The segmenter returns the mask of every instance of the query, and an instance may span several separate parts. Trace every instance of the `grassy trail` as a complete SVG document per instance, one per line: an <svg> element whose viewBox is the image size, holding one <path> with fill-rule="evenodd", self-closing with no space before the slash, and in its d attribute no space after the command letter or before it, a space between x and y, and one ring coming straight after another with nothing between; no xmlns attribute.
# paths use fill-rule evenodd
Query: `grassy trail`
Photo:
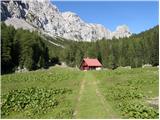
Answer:
<svg viewBox="0 0 160 120"><path fill-rule="evenodd" d="M83 79L81 83L80 91L79 92L78 101L76 109L74 113L74 118L106 118L115 118L115 116L112 109L107 102L106 102L98 88L96 79L95 78L92 72L86 72Z"/></svg>
<svg viewBox="0 0 160 120"><path fill-rule="evenodd" d="M19 119L39 118L44 119L49 119L53 118L55 119L84 118L103 118L107 119L111 118L115 119L119 118L139 118L143 119L158 118L159 114L158 109L152 107L148 104L148 100L150 100L153 98L158 97L159 72L157 67L151 68L145 68L121 69L121 68L114 70L89 71L85 72L68 68L54 67L47 70L40 70L23 73L19 73L13 74L2 75L2 81L1 79L2 89L2 105L3 105L1 114L2 118L10 119L14 118ZM70 92L67 93L55 92L54 93L53 99L59 103L48 107L43 105L50 105L50 99L52 99L52 95L46 91L55 90L62 90L67 88ZM32 95L29 90L34 89L39 91L42 90L42 92L35 92L34 91ZM46 111L42 114L42 108ZM34 95L37 99L32 99ZM43 97L45 94L47 98ZM24 106L27 102L27 104L24 108Z"/></svg>

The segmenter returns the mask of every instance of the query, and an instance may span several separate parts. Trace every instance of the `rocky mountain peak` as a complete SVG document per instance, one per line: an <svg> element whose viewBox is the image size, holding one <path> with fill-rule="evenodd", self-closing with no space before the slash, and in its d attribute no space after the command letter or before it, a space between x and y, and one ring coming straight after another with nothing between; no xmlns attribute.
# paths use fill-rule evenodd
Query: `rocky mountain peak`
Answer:
<svg viewBox="0 0 160 120"><path fill-rule="evenodd" d="M117 37L116 38L129 37L131 34L127 25L120 25L122 26L117 26L116 30L117 31L113 32L113 36Z"/></svg>
<svg viewBox="0 0 160 120"><path fill-rule="evenodd" d="M126 25L118 26L116 30L117 31L112 32L108 29L103 26L104 25L97 24L87 23L82 20L77 14L69 11L67 12L60 12L58 8L53 4L53 1L51 4L50 0L27 0L15 1L11 0L9 1L1 1L1 20L7 22L8 26L10 24L14 26L15 26L15 28L21 27L25 29L29 29L33 30L35 29L31 29L34 27L46 34L47 34L53 37L58 36L73 40L80 40L87 41L98 40L103 38L110 39L113 37L119 38L120 37L128 37L132 34L129 32L129 28ZM23 21L23 22L25 26L14 24L18 22L15 21Z"/></svg>
<svg viewBox="0 0 160 120"><path fill-rule="evenodd" d="M68 11L67 12L63 12L62 15L64 19L69 21L72 22L76 22L80 21L83 22L79 16L75 13Z"/></svg>
<svg viewBox="0 0 160 120"><path fill-rule="evenodd" d="M122 26L117 26L116 31L127 32L129 32L129 29L127 25L120 25Z"/></svg>

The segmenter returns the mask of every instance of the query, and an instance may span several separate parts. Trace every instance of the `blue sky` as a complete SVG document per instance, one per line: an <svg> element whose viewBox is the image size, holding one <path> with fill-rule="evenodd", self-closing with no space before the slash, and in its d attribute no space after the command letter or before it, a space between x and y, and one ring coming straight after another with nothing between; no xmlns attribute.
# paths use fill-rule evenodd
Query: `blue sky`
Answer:
<svg viewBox="0 0 160 120"><path fill-rule="evenodd" d="M129 28L132 33L139 33L143 31L153 27L159 23L158 16L158 1L122 1L124 2L120 1L54 1L53 3L58 7L60 11L64 12L67 11L71 11L76 13L86 22L94 23L98 23L104 25L104 26L112 31L114 31L118 25L122 25L125 24L130 27Z"/></svg>

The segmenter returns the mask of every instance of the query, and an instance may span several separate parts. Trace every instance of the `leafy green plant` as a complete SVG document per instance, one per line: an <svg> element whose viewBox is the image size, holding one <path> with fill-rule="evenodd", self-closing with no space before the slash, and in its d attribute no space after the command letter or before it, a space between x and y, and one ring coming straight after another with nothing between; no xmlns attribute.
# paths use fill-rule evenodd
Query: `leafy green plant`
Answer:
<svg viewBox="0 0 160 120"><path fill-rule="evenodd" d="M159 113L157 109L149 106L146 102L146 98L151 98L158 95L158 73L157 68L148 68L144 69L140 68L133 69L127 70L129 69L120 69L120 68L113 71L101 71L97 74L96 72L95 74L98 79L100 79L100 86L104 95L106 99L112 106L121 116L123 118L139 118L143 119L158 118Z"/></svg>
<svg viewBox="0 0 160 120"><path fill-rule="evenodd" d="M119 104L117 108L119 108L122 112L122 114L123 116L129 118L127 117L132 118L136 118L147 119L154 118L158 118L159 113L157 113L159 112L151 107L145 105L141 103L133 102L130 103L129 101L128 103L126 102L124 103Z"/></svg>
<svg viewBox="0 0 160 120"><path fill-rule="evenodd" d="M26 88L28 89L17 90L13 90L3 96L2 105L2 111L1 113L2 117L7 116L11 113L10 112L14 111L16 112L25 111L25 116L30 117L36 116L41 114L45 114L48 110L52 108L53 109L59 104L58 97L59 96L61 96L67 93L71 93L72 92L70 89L62 88L58 89L54 89L36 88Z"/></svg>

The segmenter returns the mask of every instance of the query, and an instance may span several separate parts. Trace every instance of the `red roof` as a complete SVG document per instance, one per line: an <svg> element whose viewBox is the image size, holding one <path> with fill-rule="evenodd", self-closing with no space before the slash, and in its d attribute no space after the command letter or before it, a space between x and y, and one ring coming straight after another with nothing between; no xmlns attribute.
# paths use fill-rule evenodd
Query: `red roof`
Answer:
<svg viewBox="0 0 160 120"><path fill-rule="evenodd" d="M99 67L97 66L101 67L103 65L97 60L99 59L94 59L87 58L83 59L86 63L88 66L96 66Z"/></svg>

